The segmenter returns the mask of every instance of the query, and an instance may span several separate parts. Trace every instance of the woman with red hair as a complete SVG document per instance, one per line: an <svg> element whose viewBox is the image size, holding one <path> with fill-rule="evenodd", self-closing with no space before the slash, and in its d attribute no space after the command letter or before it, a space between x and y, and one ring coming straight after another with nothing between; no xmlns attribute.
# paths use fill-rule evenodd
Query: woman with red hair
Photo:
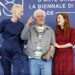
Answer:
<svg viewBox="0 0 75 75"><path fill-rule="evenodd" d="M65 13L59 13L56 18L57 25L56 28L55 32L56 34L56 43L57 41L56 46L57 44L58 48L56 48L56 51L54 61L54 75L74 75L74 56L73 49L72 48L75 43L75 35L74 28L73 30L70 26L70 23L68 15Z"/></svg>

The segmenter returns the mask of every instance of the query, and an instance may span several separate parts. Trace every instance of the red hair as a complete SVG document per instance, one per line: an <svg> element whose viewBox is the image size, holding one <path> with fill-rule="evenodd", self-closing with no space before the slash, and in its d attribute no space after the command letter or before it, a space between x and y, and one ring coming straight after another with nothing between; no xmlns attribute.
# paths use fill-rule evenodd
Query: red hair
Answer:
<svg viewBox="0 0 75 75"><path fill-rule="evenodd" d="M69 35L68 29L70 29L70 23L68 15L65 13L61 13L57 14L56 21L57 23L57 19L58 15L61 15L64 19L65 20L64 29L64 33L65 35ZM58 24L56 27L56 32L60 32L60 26Z"/></svg>

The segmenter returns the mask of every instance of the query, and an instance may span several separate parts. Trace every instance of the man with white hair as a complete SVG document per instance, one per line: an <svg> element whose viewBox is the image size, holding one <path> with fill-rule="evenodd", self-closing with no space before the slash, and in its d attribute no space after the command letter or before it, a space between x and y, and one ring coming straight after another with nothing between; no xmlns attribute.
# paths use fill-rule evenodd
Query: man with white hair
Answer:
<svg viewBox="0 0 75 75"><path fill-rule="evenodd" d="M19 20L23 14L23 9L22 5L18 4L16 4L12 6L12 15L11 19L3 20L0 24L0 33L2 33L2 38L3 36L4 41L2 45L1 56L2 56L1 61L4 73L4 75L11 75L11 63L13 63L13 67L14 75L21 75L21 62L22 54L23 50L22 52L23 48L23 42L20 37L21 32L24 26L22 22L19 21Z"/></svg>
<svg viewBox="0 0 75 75"><path fill-rule="evenodd" d="M34 20L32 16L31 16L23 30L21 34L21 39L24 40L28 40L26 54L28 55L29 61L30 71L30 75L41 75L39 74L44 75L52 75L52 60L54 53L54 47L52 46L55 42L55 35L53 29L45 24L45 21L46 15L45 11L41 9L37 9L34 13ZM30 25L32 25L35 20L35 24L32 26Z"/></svg>

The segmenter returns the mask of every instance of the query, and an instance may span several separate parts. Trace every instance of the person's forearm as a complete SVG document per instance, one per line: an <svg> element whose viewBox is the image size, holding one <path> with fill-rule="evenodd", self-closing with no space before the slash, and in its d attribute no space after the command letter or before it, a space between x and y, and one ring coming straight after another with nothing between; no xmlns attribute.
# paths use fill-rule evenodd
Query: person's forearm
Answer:
<svg viewBox="0 0 75 75"><path fill-rule="evenodd" d="M65 45L60 45L56 43L53 45L58 48L65 48L72 47L74 46L70 43L64 44Z"/></svg>
<svg viewBox="0 0 75 75"><path fill-rule="evenodd" d="M74 46L70 43L66 43L68 44L60 45L61 48L63 48L73 47Z"/></svg>
<svg viewBox="0 0 75 75"><path fill-rule="evenodd" d="M23 40L27 40L29 35L29 27L30 26L26 25L23 30L21 34L21 39Z"/></svg>
<svg viewBox="0 0 75 75"><path fill-rule="evenodd" d="M54 43L54 45L56 48L60 48L60 45L56 43Z"/></svg>
<svg viewBox="0 0 75 75"><path fill-rule="evenodd" d="M50 52L49 50L51 57L53 57L55 52L55 48L52 44L50 47Z"/></svg>

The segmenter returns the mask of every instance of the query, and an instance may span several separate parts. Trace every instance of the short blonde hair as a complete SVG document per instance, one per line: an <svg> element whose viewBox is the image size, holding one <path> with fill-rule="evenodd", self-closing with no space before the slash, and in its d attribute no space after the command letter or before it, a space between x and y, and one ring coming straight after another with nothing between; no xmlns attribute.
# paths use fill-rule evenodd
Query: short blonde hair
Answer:
<svg viewBox="0 0 75 75"><path fill-rule="evenodd" d="M36 19L36 14L40 12L42 12L45 18L46 16L46 12L45 11L41 9L38 9L34 11L34 16Z"/></svg>
<svg viewBox="0 0 75 75"><path fill-rule="evenodd" d="M11 9L11 10L13 13L16 8L20 8L23 9L22 5L20 4L14 4Z"/></svg>

